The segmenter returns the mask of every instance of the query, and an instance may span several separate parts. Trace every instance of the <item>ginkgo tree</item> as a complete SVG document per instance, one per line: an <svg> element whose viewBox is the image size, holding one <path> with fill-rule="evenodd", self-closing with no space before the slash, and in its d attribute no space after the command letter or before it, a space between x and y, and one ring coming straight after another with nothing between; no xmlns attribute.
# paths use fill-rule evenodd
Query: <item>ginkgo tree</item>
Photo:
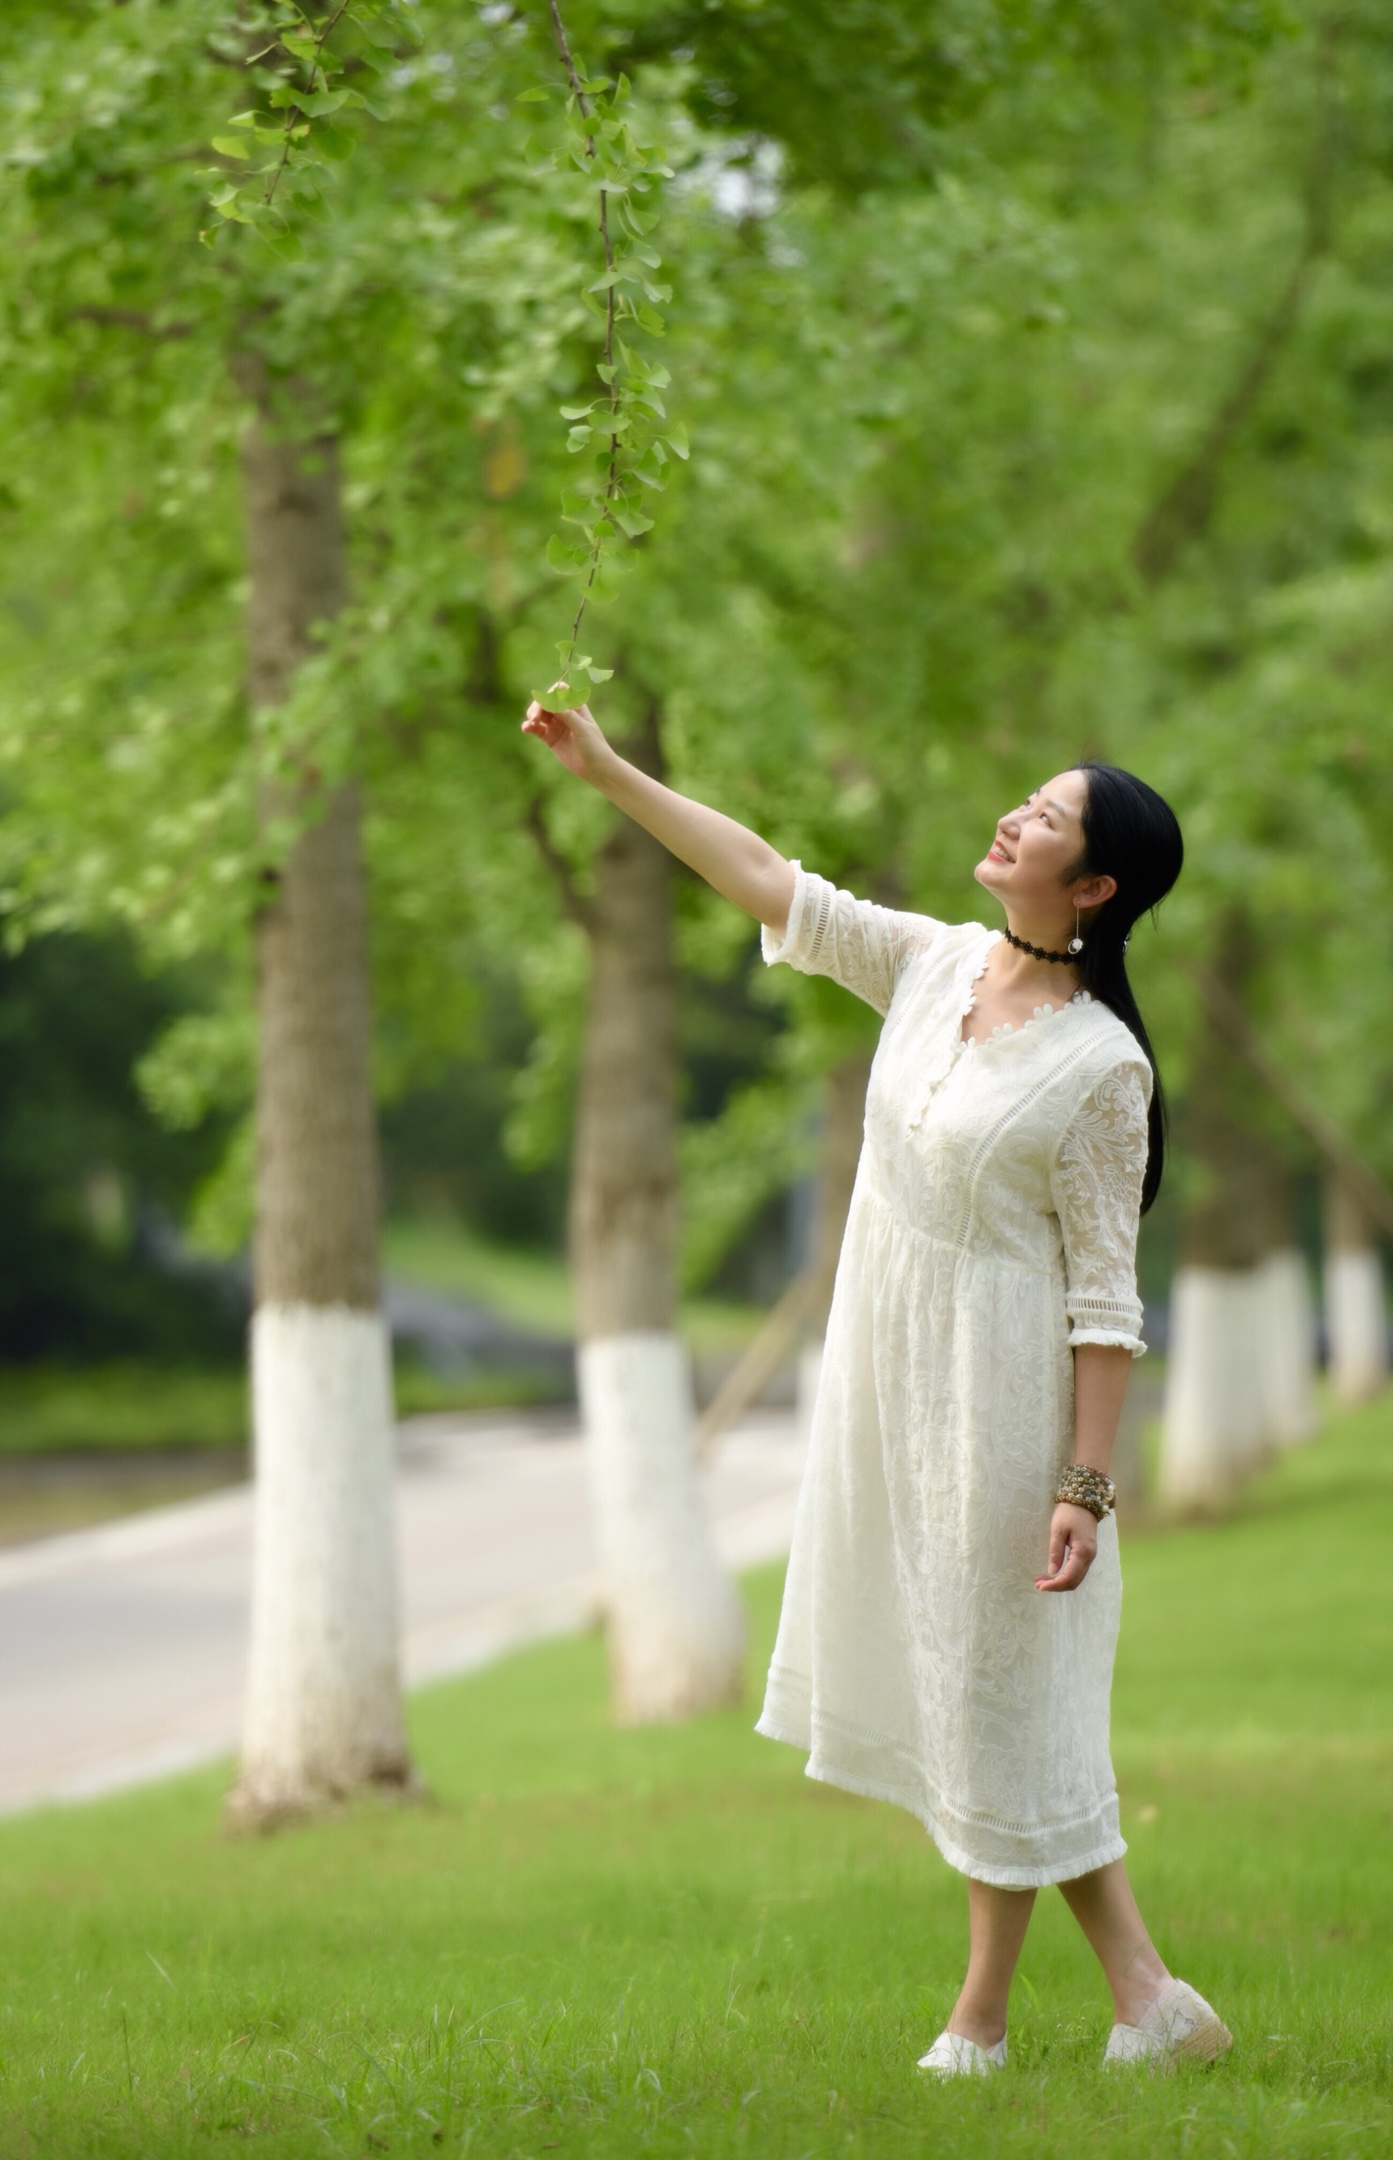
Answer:
<svg viewBox="0 0 1393 2160"><path fill-rule="evenodd" d="M258 1310L259 1630L240 1806L262 1821L366 1784L408 1782L396 1683L384 1347L377 1305L371 989L402 1031L439 1040L461 1021L467 935L491 939L575 1036L589 996L573 1214L587 1343L675 1334L678 955L738 965L732 930L587 805L543 781L515 735L516 708L555 674L605 682L612 715L646 755L850 877L878 864L911 900L950 904L941 844L1032 748L1005 720L1032 679L1035 582L1021 571L1018 392L1058 311L1042 239L1014 252L1019 198L1041 232L1084 229L1076 203L1039 185L1043 146L1081 142L1077 113L1154 46L1129 11L990 5L915 6L781 8L625 5L548 7L93 5L57 14L22 3L4 23L7 260L15 266L2 398L31 447L4 541L17 585L49 610L42 646L14 632L1 724L15 807L1 835L11 892L41 920L118 908L151 945L219 952L227 1010L184 1031L155 1076L170 1106L256 1078ZM667 1348L664 1413L630 1420L619 1456L637 1474L658 1424L670 1439L622 1542L672 1595L672 1651L631 1715L673 1714L732 1688L739 1643L682 1457L691 1398ZM1176 71L1258 40L1267 11L1206 0L1164 25ZM927 451L939 533L926 619L917 618L914 471ZM818 986L794 984L790 1039L838 1047ZM1051 453L1059 476L1090 439L1062 394ZM1073 598L1099 571L1098 551L1068 549ZM1107 196L1098 125L1084 196ZM575 918L558 933L541 862ZM1143 357L1174 369L1177 343L1158 336Z"/></svg>

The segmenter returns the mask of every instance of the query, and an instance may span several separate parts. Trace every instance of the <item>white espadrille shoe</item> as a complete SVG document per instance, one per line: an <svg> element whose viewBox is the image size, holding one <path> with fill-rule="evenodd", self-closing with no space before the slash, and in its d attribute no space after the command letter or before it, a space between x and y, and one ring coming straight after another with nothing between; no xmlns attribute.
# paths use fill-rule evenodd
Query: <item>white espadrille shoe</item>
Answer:
<svg viewBox="0 0 1393 2160"><path fill-rule="evenodd" d="M1184 1981L1170 1980L1137 2025L1114 2024L1104 2054L1104 2066L1142 2064L1164 2069L1182 2059L1210 2063L1233 2046L1233 2036L1209 2003Z"/></svg>
<svg viewBox="0 0 1393 2160"><path fill-rule="evenodd" d="M1005 2067L1007 2059L1007 2041L1005 2036L991 2048L984 2048L967 2037L945 2030L938 2037L924 2056L919 2059L918 2069L939 2077L966 2075L987 2076Z"/></svg>

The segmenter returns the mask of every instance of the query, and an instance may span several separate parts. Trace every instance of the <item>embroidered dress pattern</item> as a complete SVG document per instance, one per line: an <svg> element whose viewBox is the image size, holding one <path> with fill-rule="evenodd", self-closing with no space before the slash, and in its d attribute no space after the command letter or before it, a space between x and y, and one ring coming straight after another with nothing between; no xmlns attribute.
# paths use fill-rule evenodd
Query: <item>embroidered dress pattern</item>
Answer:
<svg viewBox="0 0 1393 2160"><path fill-rule="evenodd" d="M999 934L976 924L949 925L856 899L796 865L796 891L783 941L764 932L764 958L835 979L885 1016L867 1097L865 1140L837 1278L776 1646L758 1730L808 1752L808 1775L914 1812L952 1865L987 1883L1023 1888L1074 1878L1123 1855L1107 1720L1122 1589L1114 1519L1101 1523L1097 1559L1077 1591L1048 1597L1032 1587L1045 1564L1054 1485L1073 1452L1073 1346L1101 1342L1143 1353L1134 1260L1152 1073L1137 1041L1115 1014L1083 994L977 1043L963 1042L961 1027Z"/></svg>

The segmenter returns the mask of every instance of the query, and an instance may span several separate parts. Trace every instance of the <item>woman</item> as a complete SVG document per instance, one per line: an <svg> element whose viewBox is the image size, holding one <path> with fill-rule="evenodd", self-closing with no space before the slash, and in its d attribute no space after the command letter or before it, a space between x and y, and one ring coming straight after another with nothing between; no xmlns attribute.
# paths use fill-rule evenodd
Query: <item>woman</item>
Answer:
<svg viewBox="0 0 1393 2160"><path fill-rule="evenodd" d="M1148 1936L1127 1880L1108 1740L1108 1705L1120 1607L1120 1572L1108 1465L1142 1316L1135 1283L1136 1221L1159 1187L1164 1141L1155 1062L1127 980L1124 956L1133 922L1171 888L1182 864L1180 828L1164 801L1133 776L1096 763L1058 774L1000 822L975 877L1006 909L1004 933L889 910L839 892L731 820L668 789L613 752L586 707L555 713L533 703L523 728L763 926L764 958L832 976L886 1016L868 1090L865 1143L837 1278L779 1631L759 1731L809 1751L809 1775L910 1809L969 1883L968 1973L946 2027L919 2064L936 2075L986 2074L1006 2063L1007 1994L1038 1887L1057 1883L1102 1965L1116 2006L1106 2063L1212 2059L1233 2043L1210 2004L1168 1972Z"/></svg>

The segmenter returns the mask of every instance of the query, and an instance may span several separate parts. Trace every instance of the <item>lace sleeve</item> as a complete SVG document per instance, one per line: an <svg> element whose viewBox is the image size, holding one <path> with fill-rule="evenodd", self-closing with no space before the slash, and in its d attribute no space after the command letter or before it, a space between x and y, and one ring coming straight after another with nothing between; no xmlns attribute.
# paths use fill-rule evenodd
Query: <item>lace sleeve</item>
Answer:
<svg viewBox="0 0 1393 2160"><path fill-rule="evenodd" d="M796 885L785 932L781 941L767 925L762 932L762 952L767 965L785 961L803 973L828 975L884 1015L888 1010L899 976L908 960L929 947L944 926L928 917L891 910L837 888L795 861Z"/></svg>
<svg viewBox="0 0 1393 2160"><path fill-rule="evenodd" d="M1131 1062L1116 1066L1092 1087L1064 1133L1052 1170L1052 1193L1063 1236L1070 1345L1096 1343L1129 1348L1135 1357L1145 1353L1140 1333L1142 1310L1136 1287L1135 1254L1142 1184L1147 1159L1150 1070Z"/></svg>

